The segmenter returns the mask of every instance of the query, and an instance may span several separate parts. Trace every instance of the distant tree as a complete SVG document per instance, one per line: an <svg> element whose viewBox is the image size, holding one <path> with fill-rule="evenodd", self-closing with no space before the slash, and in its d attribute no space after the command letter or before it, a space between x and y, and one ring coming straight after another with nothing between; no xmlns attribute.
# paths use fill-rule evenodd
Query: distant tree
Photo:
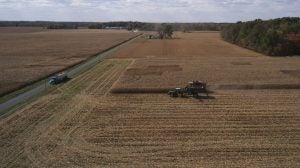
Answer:
<svg viewBox="0 0 300 168"><path fill-rule="evenodd" d="M167 25L164 24L160 25L157 29L160 39L171 38L172 38L173 33L173 29L172 25Z"/></svg>
<svg viewBox="0 0 300 168"><path fill-rule="evenodd" d="M293 33L294 35L298 35L296 34L300 33L300 22L299 22L295 24L294 24L290 26L289 25L288 31L289 33Z"/></svg>
<svg viewBox="0 0 300 168"><path fill-rule="evenodd" d="M56 23L50 23L47 27L47 29L77 29L78 27L78 25L73 23L61 23L63 22L59 23L58 22Z"/></svg>
<svg viewBox="0 0 300 168"><path fill-rule="evenodd" d="M263 38L262 40L262 44L261 45L263 50L267 53L271 55L275 54L274 53L275 48L278 44L282 42L283 38L282 34L275 30L276 29L270 28L269 28L267 32Z"/></svg>
<svg viewBox="0 0 300 168"><path fill-rule="evenodd" d="M166 25L164 29L165 36L168 38L172 38L173 32L173 27L170 25Z"/></svg>
<svg viewBox="0 0 300 168"><path fill-rule="evenodd" d="M104 29L104 25L101 23L95 23L97 24L92 24L87 27L90 29Z"/></svg>

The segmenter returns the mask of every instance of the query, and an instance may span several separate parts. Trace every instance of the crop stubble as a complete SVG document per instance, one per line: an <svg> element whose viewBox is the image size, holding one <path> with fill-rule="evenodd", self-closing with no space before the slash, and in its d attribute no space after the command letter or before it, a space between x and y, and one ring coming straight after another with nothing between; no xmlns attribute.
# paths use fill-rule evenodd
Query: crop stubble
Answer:
<svg viewBox="0 0 300 168"><path fill-rule="evenodd" d="M77 166L94 167L105 166L109 167L144 166L151 167L155 166L212 167L298 167L300 160L300 132L299 128L300 90L271 89L253 90L227 90L217 89L210 99L201 99L185 98L173 99L164 94L110 94L111 88L120 88L121 82L134 72L150 77L147 69L163 71L162 77L167 70L177 74L181 69L176 66L180 62L180 66L184 72L188 64L197 61L195 54L195 59L188 61L183 59L176 64L176 60L171 58L164 61L154 59L148 60L148 64L141 58L115 58L106 60L90 70L39 100L30 104L23 109L0 121L0 156L0 163L5 167L21 166L44 167L73 167ZM213 64L213 60L205 59L201 62L204 66L206 61L212 70L222 65L221 63ZM162 85L155 88L164 88L169 81L161 77ZM295 63L283 62L286 69ZM166 43L163 41L153 41L149 43ZM257 59L267 60L258 54ZM152 75L153 79L157 79L157 75ZM242 58L234 61L241 62ZM250 66L245 64L236 66ZM201 65L197 69L201 71ZM140 68L142 72L135 70ZM145 80L141 78L137 80Z"/></svg>

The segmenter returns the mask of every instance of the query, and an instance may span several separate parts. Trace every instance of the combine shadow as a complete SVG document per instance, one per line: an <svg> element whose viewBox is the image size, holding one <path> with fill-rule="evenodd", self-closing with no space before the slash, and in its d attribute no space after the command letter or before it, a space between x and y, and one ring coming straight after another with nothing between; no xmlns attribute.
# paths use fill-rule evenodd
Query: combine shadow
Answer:
<svg viewBox="0 0 300 168"><path fill-rule="evenodd" d="M213 96L205 96L199 95L201 96L193 97L194 98L201 101L204 100L212 100L217 99Z"/></svg>
<svg viewBox="0 0 300 168"><path fill-rule="evenodd" d="M179 99L190 99L191 98L196 99L200 101L207 100L212 100L217 99L213 96L208 96L204 95L194 96L183 95L183 96L174 97L174 98Z"/></svg>
<svg viewBox="0 0 300 168"><path fill-rule="evenodd" d="M201 101L204 100L212 100L217 99L215 97L210 95L211 94L215 93L211 90L207 90L207 94L209 95L202 94L195 97L194 98Z"/></svg>

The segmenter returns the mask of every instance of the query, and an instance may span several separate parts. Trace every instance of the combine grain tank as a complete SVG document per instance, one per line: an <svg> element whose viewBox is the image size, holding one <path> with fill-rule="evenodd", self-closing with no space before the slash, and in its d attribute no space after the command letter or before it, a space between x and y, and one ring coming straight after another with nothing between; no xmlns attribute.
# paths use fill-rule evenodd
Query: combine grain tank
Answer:
<svg viewBox="0 0 300 168"><path fill-rule="evenodd" d="M54 85L58 84L67 80L68 78L67 74L65 72L61 72L63 73L60 73L52 77L51 78L49 81L50 84Z"/></svg>

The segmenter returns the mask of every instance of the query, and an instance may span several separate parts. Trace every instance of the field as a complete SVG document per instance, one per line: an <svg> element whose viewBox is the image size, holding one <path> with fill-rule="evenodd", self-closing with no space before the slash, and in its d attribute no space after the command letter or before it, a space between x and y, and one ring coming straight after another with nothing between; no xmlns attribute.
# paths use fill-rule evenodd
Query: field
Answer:
<svg viewBox="0 0 300 168"><path fill-rule="evenodd" d="M299 57L276 58L263 56L257 53L232 45L221 40L219 34L210 32L204 33L188 33L186 34L176 33L182 39L165 41L139 41L119 51L112 57L117 58L135 58L135 63L129 67L129 68L121 78L114 90L122 92L125 89L135 90L136 88L150 90L160 88L172 88L186 85L188 81L199 79L206 81L212 89L221 88L229 88L258 87L278 87L283 89L293 87L300 88L300 78Z"/></svg>
<svg viewBox="0 0 300 168"><path fill-rule="evenodd" d="M11 115L0 120L0 162L2 167L158 167L298 167L300 163L300 92L297 88L299 84L300 57L279 58L267 57L222 41L217 33L199 32L186 34L176 33L178 39L170 40L154 40L140 39L123 48L93 68L37 100L21 108ZM171 98L165 93L156 91L176 87L184 86L189 80L202 79L207 81L212 92L208 98L197 99L193 98Z"/></svg>
<svg viewBox="0 0 300 168"><path fill-rule="evenodd" d="M74 64L78 63L102 51L126 40L136 35L135 33L130 33L126 31L98 30L79 29L77 30L50 30L39 28L13 28L0 28L0 95L11 91L37 80L59 71Z"/></svg>

